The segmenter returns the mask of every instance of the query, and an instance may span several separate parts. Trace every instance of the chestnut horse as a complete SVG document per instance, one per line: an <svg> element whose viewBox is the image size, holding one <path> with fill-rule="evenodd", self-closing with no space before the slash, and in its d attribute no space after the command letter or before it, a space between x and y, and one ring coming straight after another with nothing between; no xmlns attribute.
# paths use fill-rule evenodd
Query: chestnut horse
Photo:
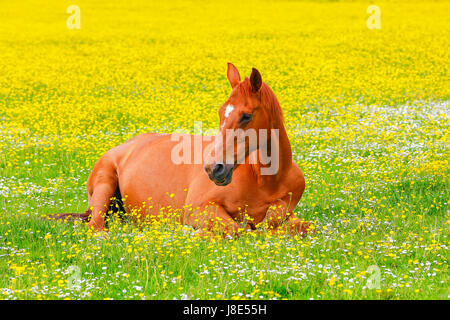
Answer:
<svg viewBox="0 0 450 320"><path fill-rule="evenodd" d="M89 226L97 231L105 230L105 216L114 197L123 198L122 208L127 211L140 210L144 216L157 216L162 208L189 208L189 214L181 214L179 220L183 224L208 232L212 230L215 222L220 221L223 235L237 235L242 229L253 230L264 220L272 231L283 227L290 233L306 234L309 224L292 213L301 197L305 187L305 181L301 170L292 159L291 146L286 132L281 108L277 99L272 90L263 82L259 71L253 68L250 78L241 81L239 73L235 66L229 62L227 76L232 88L231 94L219 110L220 122L219 134L212 137L206 142L201 138L201 152L208 154L198 163L174 163L173 158L173 151L177 143L174 135L155 133L141 134L106 152L95 165L87 181L89 209L85 213L77 215L89 223ZM250 145L249 139L245 138L239 141L227 134L230 130L238 130L245 135L251 130L267 129L268 134L259 137L255 146ZM259 151L265 147L271 155L276 155L275 163L268 163L268 156ZM275 164L275 170L269 174L263 174L262 171ZM75 214L60 214L59 217L75 216ZM248 218L243 222L243 211ZM207 153L208 146L212 151ZM152 205L148 205L150 197ZM195 135L188 138L196 139ZM224 162L224 156L228 161Z"/></svg>

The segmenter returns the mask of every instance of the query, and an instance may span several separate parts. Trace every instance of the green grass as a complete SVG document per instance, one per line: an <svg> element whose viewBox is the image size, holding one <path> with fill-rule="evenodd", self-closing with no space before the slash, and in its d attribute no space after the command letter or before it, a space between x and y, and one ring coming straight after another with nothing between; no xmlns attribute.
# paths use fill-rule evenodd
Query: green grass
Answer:
<svg viewBox="0 0 450 320"><path fill-rule="evenodd" d="M133 225L114 221L109 239L101 239L91 236L85 225L44 221L38 216L68 208L83 198L83 182L67 180L71 174L62 172L59 168L70 167L70 156L56 159L57 165L37 177L38 167L32 168L33 180L44 180L51 176L63 176L64 192L58 187L42 193L3 198L3 212L0 217L1 274L0 283L4 298L55 298L173 299L186 295L190 298L230 298L238 296L250 298L325 299L448 299L447 237L446 204L448 197L448 179L423 177L388 185L381 189L351 194L340 202L326 193L326 183L314 193L307 192L296 212L307 219L317 221L318 233L309 238L297 239L284 236L244 235L239 240L221 240L211 241L194 237L179 226L170 224L147 227L143 230ZM363 274L372 265L380 269L380 290L366 288L370 273ZM67 279L78 274L69 266L80 268L81 290L67 288ZM72 210L81 212L84 207L78 204ZM364 186L364 180L352 181ZM13 266L26 267L18 271ZM142 240L136 240L135 236L142 236ZM331 279L335 275L335 284Z"/></svg>

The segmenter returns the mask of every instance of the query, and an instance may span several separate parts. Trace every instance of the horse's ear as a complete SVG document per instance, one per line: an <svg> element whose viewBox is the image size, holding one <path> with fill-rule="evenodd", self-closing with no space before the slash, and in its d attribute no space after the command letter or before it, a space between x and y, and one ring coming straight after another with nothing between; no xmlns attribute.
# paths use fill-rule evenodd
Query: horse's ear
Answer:
<svg viewBox="0 0 450 320"><path fill-rule="evenodd" d="M239 84L240 80L240 75L237 69L232 63L228 63L227 73L227 77L229 81L232 88L233 88Z"/></svg>
<svg viewBox="0 0 450 320"><path fill-rule="evenodd" d="M256 93L257 92L258 92L262 84L262 79L261 75L257 69L253 68L252 67L252 72L250 78L251 85L252 87L252 91Z"/></svg>

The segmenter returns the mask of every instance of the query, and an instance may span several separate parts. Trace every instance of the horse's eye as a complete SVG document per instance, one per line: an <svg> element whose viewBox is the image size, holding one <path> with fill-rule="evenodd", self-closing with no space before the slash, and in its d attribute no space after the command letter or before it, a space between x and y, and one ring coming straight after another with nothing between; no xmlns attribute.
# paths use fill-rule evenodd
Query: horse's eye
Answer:
<svg viewBox="0 0 450 320"><path fill-rule="evenodd" d="M242 115L240 121L241 124L249 122L252 118L252 114L245 113L243 114Z"/></svg>

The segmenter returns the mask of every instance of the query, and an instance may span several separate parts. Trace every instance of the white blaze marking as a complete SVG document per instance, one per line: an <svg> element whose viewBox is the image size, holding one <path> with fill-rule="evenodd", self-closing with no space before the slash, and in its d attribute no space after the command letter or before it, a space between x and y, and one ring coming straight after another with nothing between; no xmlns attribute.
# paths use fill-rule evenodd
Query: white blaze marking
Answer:
<svg viewBox="0 0 450 320"><path fill-rule="evenodd" d="M228 118L231 113L234 109L234 106L230 104L228 105L227 106L225 112L225 118Z"/></svg>

